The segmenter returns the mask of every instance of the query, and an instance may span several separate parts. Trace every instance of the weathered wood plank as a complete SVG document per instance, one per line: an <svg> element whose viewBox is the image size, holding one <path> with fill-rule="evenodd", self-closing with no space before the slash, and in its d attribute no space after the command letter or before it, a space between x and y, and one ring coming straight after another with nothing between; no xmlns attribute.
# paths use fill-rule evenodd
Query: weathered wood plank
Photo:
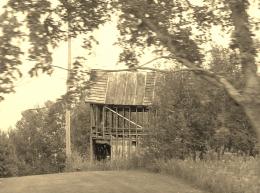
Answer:
<svg viewBox="0 0 260 193"><path fill-rule="evenodd" d="M106 104L115 104L115 103L117 99L117 95L116 97L115 93L117 89L118 81L117 83L118 79L118 75L117 77L118 74L114 74L114 75L109 77L109 78L106 94L106 100L105 98Z"/></svg>
<svg viewBox="0 0 260 193"><path fill-rule="evenodd" d="M128 74L127 77L127 85L125 89L124 104L128 105L132 105L134 104L135 96L135 95L139 93L136 93L136 74L134 73L126 73Z"/></svg>
<svg viewBox="0 0 260 193"><path fill-rule="evenodd" d="M125 103L125 98L126 88L128 83L128 79L127 78L128 74L125 72L118 74L117 88L115 94L117 98L114 102L114 104L125 104L124 101Z"/></svg>
<svg viewBox="0 0 260 193"><path fill-rule="evenodd" d="M151 104L155 95L156 90L155 89L157 81L158 80L159 83L160 79L154 77L158 75L156 72L131 72L127 71L115 72L109 72L94 70L89 91L90 94L86 97L86 101L95 103L96 102L100 103L101 101L105 104L126 105L144 105Z"/></svg>

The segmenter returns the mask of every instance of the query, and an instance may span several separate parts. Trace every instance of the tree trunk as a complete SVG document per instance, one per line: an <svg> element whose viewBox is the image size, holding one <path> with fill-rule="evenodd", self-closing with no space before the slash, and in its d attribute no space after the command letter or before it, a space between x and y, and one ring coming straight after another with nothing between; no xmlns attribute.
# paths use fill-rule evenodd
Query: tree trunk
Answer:
<svg viewBox="0 0 260 193"><path fill-rule="evenodd" d="M258 143L257 144L258 156L259 158L260 150L260 104L259 102L256 104L247 104L243 105L244 109L244 110L250 121L252 125L255 130L257 135L257 139ZM260 162L258 165L258 174L260 177Z"/></svg>
<svg viewBox="0 0 260 193"><path fill-rule="evenodd" d="M253 101L250 103L246 103L242 105L244 110L250 121L252 125L256 132L258 141L258 150L260 153L260 100L258 101ZM257 97L258 99L260 95L257 96L255 100L257 100ZM260 84L259 87L260 89Z"/></svg>
<svg viewBox="0 0 260 193"><path fill-rule="evenodd" d="M251 31L250 30L249 19L247 11L249 4L248 0L243 0L235 1L227 0L231 11L231 15L232 21L234 25L234 32L233 36L235 41L237 44L240 51L242 70L243 70L245 85L242 95L243 100L240 104L243 108L251 123L256 132L258 140L259 145L260 139L260 78L257 74L257 66L255 60L256 51L253 40ZM258 145L258 149L260 153L260 146Z"/></svg>

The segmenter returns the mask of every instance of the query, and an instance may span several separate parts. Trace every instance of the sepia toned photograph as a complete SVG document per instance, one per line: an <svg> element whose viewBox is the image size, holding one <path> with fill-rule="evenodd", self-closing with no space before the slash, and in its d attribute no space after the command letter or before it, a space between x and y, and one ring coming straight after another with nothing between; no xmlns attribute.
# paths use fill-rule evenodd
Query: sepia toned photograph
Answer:
<svg viewBox="0 0 260 193"><path fill-rule="evenodd" d="M260 193L260 0L0 0L0 193Z"/></svg>

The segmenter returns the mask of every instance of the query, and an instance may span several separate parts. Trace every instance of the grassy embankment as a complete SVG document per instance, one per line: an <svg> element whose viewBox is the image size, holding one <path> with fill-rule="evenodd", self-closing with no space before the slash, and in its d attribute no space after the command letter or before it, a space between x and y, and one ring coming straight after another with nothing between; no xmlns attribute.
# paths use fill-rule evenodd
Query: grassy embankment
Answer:
<svg viewBox="0 0 260 193"><path fill-rule="evenodd" d="M257 167L259 164L259 160L247 157L246 158L234 156L225 157L221 160L207 160L203 161L183 160L156 160L148 164L147 160L138 158L134 158L131 160L121 160L101 162L95 162L91 163L83 160L78 156L74 156L72 161L67 168L67 171L78 170L90 171L97 170L119 170L140 169L144 169L149 171L163 173L176 176L197 187L213 193L260 193L260 178L258 174L259 170Z"/></svg>
<svg viewBox="0 0 260 193"><path fill-rule="evenodd" d="M188 182L200 188L208 191L214 193L260 193L260 178L257 173L258 171L257 166L260 163L256 159L250 158L233 157L232 159L215 160L207 161L199 161L195 162L191 160L171 160L165 161L161 160L157 160L154 165L152 169L158 172L173 175L183 179Z"/></svg>

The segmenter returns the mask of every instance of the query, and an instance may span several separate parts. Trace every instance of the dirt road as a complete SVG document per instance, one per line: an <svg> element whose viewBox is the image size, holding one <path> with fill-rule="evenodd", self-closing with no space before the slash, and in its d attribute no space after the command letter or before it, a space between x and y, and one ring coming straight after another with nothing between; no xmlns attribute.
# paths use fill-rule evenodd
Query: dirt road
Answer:
<svg viewBox="0 0 260 193"><path fill-rule="evenodd" d="M5 178L7 179L0 178L0 193L203 193L203 192L191 186L186 184L180 180L173 177L169 176L138 171L98 171L94 172L80 172L55 174L21 177Z"/></svg>

